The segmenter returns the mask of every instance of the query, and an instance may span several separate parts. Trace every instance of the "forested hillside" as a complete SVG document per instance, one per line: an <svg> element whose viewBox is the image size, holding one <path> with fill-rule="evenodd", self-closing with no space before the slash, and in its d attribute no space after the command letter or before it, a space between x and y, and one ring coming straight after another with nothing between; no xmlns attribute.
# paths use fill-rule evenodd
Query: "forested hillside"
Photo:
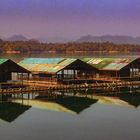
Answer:
<svg viewBox="0 0 140 140"><path fill-rule="evenodd" d="M73 53L77 54L82 53L104 53L102 54L106 53L110 54L115 53L129 53L127 54L134 52L140 52L140 45L121 44L114 44L109 42L101 43L92 43L88 42L82 43L71 42L71 43L50 43L41 43L35 40L23 41L15 41L13 42L0 40L0 52L1 54L8 53L39 53L37 52L44 53L60 53L69 54Z"/></svg>

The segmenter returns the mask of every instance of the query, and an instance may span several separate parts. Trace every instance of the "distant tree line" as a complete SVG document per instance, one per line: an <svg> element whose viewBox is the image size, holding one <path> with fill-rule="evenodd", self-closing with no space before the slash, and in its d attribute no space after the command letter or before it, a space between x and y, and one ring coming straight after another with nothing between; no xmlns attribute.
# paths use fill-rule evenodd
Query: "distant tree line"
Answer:
<svg viewBox="0 0 140 140"><path fill-rule="evenodd" d="M116 53L114 54L125 53L129 53L127 54L134 52L140 52L140 45L121 44L116 44L108 42L101 43L95 42L96 43L91 42L79 43L75 42L65 43L41 43L35 40L23 41L18 41L12 42L8 41L4 41L0 39L0 53L16 53L16 52L24 54L27 53L55 53L60 54L58 53L65 54L71 54L75 53L76 54L88 53L95 54L93 53L111 54Z"/></svg>

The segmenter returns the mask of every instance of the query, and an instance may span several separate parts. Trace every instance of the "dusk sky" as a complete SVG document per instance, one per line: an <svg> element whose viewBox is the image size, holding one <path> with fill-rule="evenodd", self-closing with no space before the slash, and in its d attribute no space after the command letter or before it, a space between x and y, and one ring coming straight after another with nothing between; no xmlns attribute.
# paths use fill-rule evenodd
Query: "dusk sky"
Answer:
<svg viewBox="0 0 140 140"><path fill-rule="evenodd" d="M10 36L14 34L22 34L28 37L38 38L45 37L67 37L72 38L80 36L89 34L94 35L103 35L107 34L116 35L125 35L140 36L140 0L0 0L0 35L5 37Z"/></svg>

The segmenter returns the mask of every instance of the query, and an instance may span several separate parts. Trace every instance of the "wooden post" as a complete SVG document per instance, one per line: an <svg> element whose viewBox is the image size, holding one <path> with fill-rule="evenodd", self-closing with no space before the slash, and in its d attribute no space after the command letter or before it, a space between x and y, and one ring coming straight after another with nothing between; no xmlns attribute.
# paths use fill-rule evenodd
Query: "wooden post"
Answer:
<svg viewBox="0 0 140 140"><path fill-rule="evenodd" d="M21 75L22 85L23 87L23 72Z"/></svg>
<svg viewBox="0 0 140 140"><path fill-rule="evenodd" d="M23 92L21 92L22 102L23 105Z"/></svg>
<svg viewBox="0 0 140 140"><path fill-rule="evenodd" d="M74 75L73 76L75 82L75 68L74 70Z"/></svg>
<svg viewBox="0 0 140 140"><path fill-rule="evenodd" d="M27 72L27 80L29 80L30 76L29 72L28 74Z"/></svg>
<svg viewBox="0 0 140 140"><path fill-rule="evenodd" d="M30 98L30 93L28 91L28 101Z"/></svg>

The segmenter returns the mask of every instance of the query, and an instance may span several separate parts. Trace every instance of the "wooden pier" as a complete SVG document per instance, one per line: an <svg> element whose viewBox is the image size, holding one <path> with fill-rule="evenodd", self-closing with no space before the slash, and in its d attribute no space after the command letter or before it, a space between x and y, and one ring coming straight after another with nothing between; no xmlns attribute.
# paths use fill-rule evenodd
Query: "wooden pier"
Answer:
<svg viewBox="0 0 140 140"><path fill-rule="evenodd" d="M43 88L38 87L40 88L36 87L26 87L24 88L14 88L4 89L0 89L0 94L12 94L25 93L37 92L49 90L46 88L41 87Z"/></svg>
<svg viewBox="0 0 140 140"><path fill-rule="evenodd" d="M43 81L45 82L35 81L23 81L24 85L28 86L39 87L43 87L49 89L70 89L85 88L96 88L111 87L120 87L135 86L140 86L140 81L126 81L110 82L98 83L98 82L90 84L84 83L86 84L65 84L67 85L63 84L59 84L55 82L47 82Z"/></svg>
<svg viewBox="0 0 140 140"><path fill-rule="evenodd" d="M23 86L22 88L20 84L19 87L13 88L15 87L9 87L2 89L0 89L0 94L10 94L27 93L40 92L52 90L66 90L71 89L75 90L82 89L102 89L107 88L109 89L121 87L136 86L140 86L140 81L126 81L107 83L96 83L98 82L91 84L86 84L88 83L82 84L71 84L67 85L54 83L50 83L43 81L45 82L35 81L23 81L22 86ZM17 84L16 85L17 87Z"/></svg>
<svg viewBox="0 0 140 140"><path fill-rule="evenodd" d="M105 83L101 83L85 84L87 83L83 84L75 84L65 85L53 83L49 83L33 82L30 81L26 82L24 80L23 85L25 86L18 88L10 88L0 89L0 94L12 94L25 93L40 92L52 90L52 91L55 90L66 90L73 89L74 90L78 89L76 90L83 89L98 89L111 88L109 89L114 88L122 87L135 86L140 86L140 81L134 81L128 82L130 81L119 82Z"/></svg>

